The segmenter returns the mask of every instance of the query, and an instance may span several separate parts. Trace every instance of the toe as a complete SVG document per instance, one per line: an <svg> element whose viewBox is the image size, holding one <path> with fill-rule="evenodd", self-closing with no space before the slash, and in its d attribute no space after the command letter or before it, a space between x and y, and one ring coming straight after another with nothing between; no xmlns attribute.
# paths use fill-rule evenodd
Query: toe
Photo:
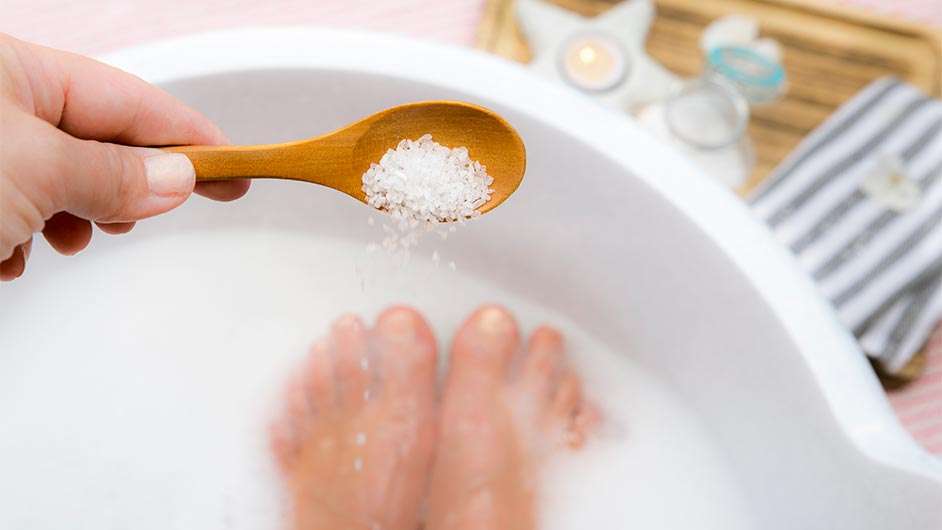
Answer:
<svg viewBox="0 0 942 530"><path fill-rule="evenodd" d="M288 383L285 389L285 409L288 420L292 423L305 423L314 414L313 404L302 380L299 375L295 375Z"/></svg>
<svg viewBox="0 0 942 530"><path fill-rule="evenodd" d="M536 329L531 335L528 344L528 351L531 353L546 351L561 354L564 348L564 339L561 333L557 329L544 325Z"/></svg>
<svg viewBox="0 0 942 530"><path fill-rule="evenodd" d="M364 325L361 319L352 315L347 315L337 320L332 327L331 344L335 351L335 370L340 401L343 407L357 409L362 405L365 391L370 387L373 372L369 355L367 333Z"/></svg>
<svg viewBox="0 0 942 530"><path fill-rule="evenodd" d="M304 387L301 374L294 374L288 382L284 390L284 411L280 419L273 423L270 430L270 440L272 450L283 469L291 468L304 436L303 428L310 423L310 419L313 413L310 401Z"/></svg>
<svg viewBox="0 0 942 530"><path fill-rule="evenodd" d="M553 431L561 434L560 445L567 446L572 449L579 449L584 445L588 436L595 428L599 421L599 414L596 408L586 403L584 398L582 381L573 371L567 370L560 380L553 401L551 410L547 420Z"/></svg>
<svg viewBox="0 0 942 530"><path fill-rule="evenodd" d="M434 390L437 357L435 341L432 332L424 318L414 309L396 306L385 310L377 319L375 338L380 365L382 371L384 384L393 387L394 391L415 389Z"/></svg>
<svg viewBox="0 0 942 530"><path fill-rule="evenodd" d="M325 413L334 407L336 402L335 395L336 391L334 378L333 353L327 341L322 340L315 343L310 350L304 375L304 389L314 410L320 413Z"/></svg>
<svg viewBox="0 0 942 530"><path fill-rule="evenodd" d="M523 365L522 378L525 386L531 394L541 398L548 399L554 386L555 380L559 375L563 363L564 341L563 336L553 328L544 326L539 328L531 335Z"/></svg>
<svg viewBox="0 0 942 530"><path fill-rule="evenodd" d="M587 440L597 429L602 420L602 415L598 408L594 405L583 402L572 421L569 427L564 434L563 444L571 449L577 450L584 446Z"/></svg>
<svg viewBox="0 0 942 530"><path fill-rule="evenodd" d="M553 416L569 424L575 417L580 407L582 400L582 388L581 381L575 373L570 371L561 377L553 399L552 410Z"/></svg>
<svg viewBox="0 0 942 530"><path fill-rule="evenodd" d="M287 417L275 422L270 426L269 437L271 449L280 468L285 472L290 471L294 467L299 451L299 443L292 426Z"/></svg>
<svg viewBox="0 0 942 530"><path fill-rule="evenodd" d="M519 335L517 325L511 314L502 307L490 305L481 308L474 312L458 331L454 341L450 366L450 377L481 376L496 383L502 382L506 375L511 359L519 347Z"/></svg>

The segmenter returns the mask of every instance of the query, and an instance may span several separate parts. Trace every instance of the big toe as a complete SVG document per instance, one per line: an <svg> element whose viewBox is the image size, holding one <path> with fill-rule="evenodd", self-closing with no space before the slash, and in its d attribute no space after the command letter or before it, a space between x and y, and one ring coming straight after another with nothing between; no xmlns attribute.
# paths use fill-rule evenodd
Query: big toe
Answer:
<svg viewBox="0 0 942 530"><path fill-rule="evenodd" d="M336 360L335 370L340 388L340 399L345 407L355 409L362 404L372 383L372 372L373 364L368 346L368 339L366 329L362 321L354 315L346 315L337 320L333 325L331 331L331 343L335 350Z"/></svg>
<svg viewBox="0 0 942 530"><path fill-rule="evenodd" d="M483 378L498 383L504 381L512 358L519 348L519 334L517 325L512 315L505 309L499 306L489 305L480 308L472 314L459 330L453 344L450 368L450 379Z"/></svg>
<svg viewBox="0 0 942 530"><path fill-rule="evenodd" d="M425 319L414 309L400 306L395 306L384 311L378 318L376 326L376 340L379 360L383 376L383 383L393 391L409 392L417 390L430 390L434 393L437 358L436 346L433 334Z"/></svg>

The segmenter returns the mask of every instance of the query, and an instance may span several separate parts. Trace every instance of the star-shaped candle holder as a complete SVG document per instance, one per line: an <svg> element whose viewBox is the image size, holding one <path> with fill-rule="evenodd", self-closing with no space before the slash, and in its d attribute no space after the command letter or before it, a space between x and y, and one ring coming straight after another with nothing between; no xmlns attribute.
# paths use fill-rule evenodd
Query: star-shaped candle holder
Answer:
<svg viewBox="0 0 942 530"><path fill-rule="evenodd" d="M584 17L554 5L544 0L516 0L517 18L533 52L532 68L538 72L592 96L604 104L626 111L634 111L645 104L666 98L678 84L679 79L648 55L643 47L654 15L654 8L650 0L628 0L593 18Z"/></svg>

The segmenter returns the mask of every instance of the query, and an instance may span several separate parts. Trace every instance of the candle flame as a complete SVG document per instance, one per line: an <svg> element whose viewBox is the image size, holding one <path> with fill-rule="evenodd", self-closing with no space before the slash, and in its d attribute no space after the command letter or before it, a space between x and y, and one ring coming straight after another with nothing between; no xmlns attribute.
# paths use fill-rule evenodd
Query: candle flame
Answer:
<svg viewBox="0 0 942 530"><path fill-rule="evenodd" d="M579 50L578 54L579 58L582 62L587 64L595 61L597 57L597 53L595 49L590 45L585 45Z"/></svg>

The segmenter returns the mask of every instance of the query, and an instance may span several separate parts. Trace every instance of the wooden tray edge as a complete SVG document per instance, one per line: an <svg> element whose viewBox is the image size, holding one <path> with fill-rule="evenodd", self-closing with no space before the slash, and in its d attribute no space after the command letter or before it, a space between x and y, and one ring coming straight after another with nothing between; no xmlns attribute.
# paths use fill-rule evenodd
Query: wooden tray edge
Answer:
<svg viewBox="0 0 942 530"><path fill-rule="evenodd" d="M822 18L852 23L902 35L915 37L924 40L933 50L936 61L934 69L937 73L933 95L942 95L942 29L919 23L878 14L860 7L837 5L828 5L815 0L756 0L756 2L787 7L806 12ZM496 29L501 27L502 18L514 16L512 8L513 0L486 0L476 33L475 46L480 49L493 52L497 49L495 41L497 37Z"/></svg>

